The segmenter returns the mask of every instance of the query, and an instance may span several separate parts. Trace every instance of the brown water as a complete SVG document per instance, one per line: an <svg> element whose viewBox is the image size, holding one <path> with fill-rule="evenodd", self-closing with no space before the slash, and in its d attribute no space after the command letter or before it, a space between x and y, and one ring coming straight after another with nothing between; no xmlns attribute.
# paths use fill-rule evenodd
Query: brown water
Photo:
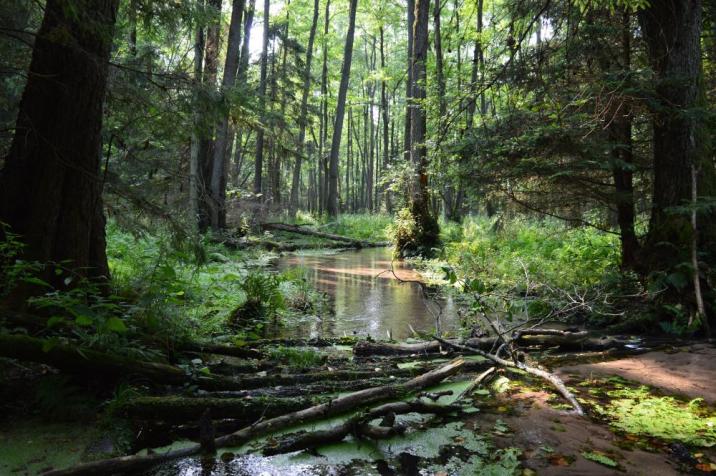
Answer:
<svg viewBox="0 0 716 476"><path fill-rule="evenodd" d="M411 328L418 332L434 332L440 305L441 309L440 322L441 330L450 330L455 328L457 321L456 307L449 297L438 302L425 302L419 284L399 280L420 280L420 275L408 266L400 262L394 262L394 275L391 271L391 248L373 248L326 255L290 255L279 258L277 267L281 269L299 266L309 270L308 275L317 289L327 294L331 299L333 314L309 319L291 327L290 334L303 337L338 337L356 335L368 335L381 339L391 336L396 339L403 339L413 336Z"/></svg>

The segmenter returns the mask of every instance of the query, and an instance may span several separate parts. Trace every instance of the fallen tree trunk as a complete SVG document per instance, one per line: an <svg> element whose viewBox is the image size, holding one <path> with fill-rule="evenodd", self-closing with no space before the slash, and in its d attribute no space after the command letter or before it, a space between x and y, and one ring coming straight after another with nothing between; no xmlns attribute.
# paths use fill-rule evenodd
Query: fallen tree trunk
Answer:
<svg viewBox="0 0 716 476"><path fill-rule="evenodd" d="M245 346L238 346L223 344L218 344L199 342L190 342L183 344L179 349L186 352L206 353L229 356L243 358L250 358L259 359L264 357L262 352L256 349Z"/></svg>
<svg viewBox="0 0 716 476"><path fill-rule="evenodd" d="M171 365L153 362L141 361L57 342L21 335L0 335L0 357L4 357L46 364L61 370L90 376L94 378L107 377L114 378L136 376L144 377L156 383L174 385L181 385L193 382L203 388L215 390L240 389L234 380L216 376L202 376L195 378L187 375L185 370Z"/></svg>
<svg viewBox="0 0 716 476"><path fill-rule="evenodd" d="M366 436L373 439L388 438L397 434L401 433L401 429L392 425L388 427L375 427L369 424L370 421L383 416L413 413L445 414L460 410L459 406L442 405L418 401L388 403L367 411L356 414L345 421L328 429L309 432L300 432L283 436L275 445L265 448L263 452L267 456L293 452L316 447L320 445L339 442L351 434L358 436Z"/></svg>
<svg viewBox="0 0 716 476"><path fill-rule="evenodd" d="M120 414L129 418L143 420L158 420L175 423L198 420L207 409L211 410L212 418L241 420L248 424L255 422L258 415L270 418L312 406L327 399L263 397L229 398L195 397L162 396L140 397L134 398L122 404L117 410Z"/></svg>
<svg viewBox="0 0 716 476"><path fill-rule="evenodd" d="M362 381L378 378L400 378L417 376L430 370L435 367L426 362L426 365L417 365L413 367L401 368L391 365L381 367L333 370L325 370L314 372L290 374L270 373L264 376L250 376L237 378L233 382L239 388L247 390L280 386L291 386L314 383L329 382L339 382ZM466 361L462 371L482 371L486 365L483 361Z"/></svg>
<svg viewBox="0 0 716 476"><path fill-rule="evenodd" d="M606 346L615 344L610 340L589 338L588 332L584 331L577 332L548 330L548 333L524 332L518 336L517 343L526 346L555 347L589 349L602 349ZM436 340L416 343L392 343L366 340L356 343L353 350L354 355L362 357L381 355L401 355L447 353L451 348ZM470 338L463 344L469 347L488 351L502 341L497 337ZM456 340L449 340L450 343L460 343Z"/></svg>
<svg viewBox="0 0 716 476"><path fill-rule="evenodd" d="M263 229L283 231L310 236L348 243L353 247L359 248L380 247L388 246L391 244L387 242L372 242L363 240L359 240L352 238L339 235L322 232L309 229L297 225L293 225L278 223L266 223L262 225Z"/></svg>
<svg viewBox="0 0 716 476"><path fill-rule="evenodd" d="M254 438L284 429L288 427L337 415L377 402L400 397L437 384L446 378L461 371L465 362L461 359L456 359L443 366L403 383L367 389L351 393L322 404L267 420L259 421L252 425L230 434L216 439L216 447L240 446ZM201 450L200 444L163 453L138 456L127 456L80 464L74 467L62 470L55 470L43 473L47 476L89 476L124 473L146 469L167 461L199 454Z"/></svg>

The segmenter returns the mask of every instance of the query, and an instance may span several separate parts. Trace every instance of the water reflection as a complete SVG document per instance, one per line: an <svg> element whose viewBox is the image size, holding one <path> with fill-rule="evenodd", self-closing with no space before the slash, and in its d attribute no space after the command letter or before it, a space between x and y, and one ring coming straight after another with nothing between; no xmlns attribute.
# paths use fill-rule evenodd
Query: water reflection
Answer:
<svg viewBox="0 0 716 476"><path fill-rule="evenodd" d="M394 262L394 275L391 271L391 250L386 247L353 251L348 251L332 255L300 256L295 255L282 257L278 263L279 270L299 266L309 270L309 275L317 289L328 294L333 301L334 315L309 320L287 329L285 335L305 337L339 337L345 335L370 335L377 338L385 338L390 334L396 339L404 339L413 335L410 327L419 332L430 332L434 330L437 307L434 303L426 305L419 286L414 283L402 283L395 277L406 280L419 279L419 274L402 263ZM442 307L441 324L442 329L453 329L457 320L455 304L448 298L439 303Z"/></svg>

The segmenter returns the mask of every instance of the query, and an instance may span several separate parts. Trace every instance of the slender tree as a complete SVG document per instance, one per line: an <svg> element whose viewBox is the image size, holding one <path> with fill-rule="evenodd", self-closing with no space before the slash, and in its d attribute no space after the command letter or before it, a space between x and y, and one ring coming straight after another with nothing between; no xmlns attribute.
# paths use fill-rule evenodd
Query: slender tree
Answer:
<svg viewBox="0 0 716 476"><path fill-rule="evenodd" d="M259 99L260 103L262 124L259 127L257 132L253 190L256 195L260 195L262 191L263 158L264 152L264 128L266 124L266 100L268 53L270 18L269 20L270 6L270 0L264 0L263 19L263 31L262 52L260 68Z"/></svg>
<svg viewBox="0 0 716 476"><path fill-rule="evenodd" d="M255 9L255 0L250 0L245 13L245 18L241 50L237 76L237 82L241 85L245 85L248 68L250 52L249 47ZM240 128L237 133L234 160L232 171L233 180L232 181L235 186L239 186L239 176L243 162L244 153L243 134L243 129Z"/></svg>
<svg viewBox="0 0 716 476"><path fill-rule="evenodd" d="M297 153L293 173L290 202L290 214L294 217L298 208L299 192L301 177L301 168L304 151L304 147L307 117L308 117L308 97L310 92L311 80L311 69L314 43L320 9L320 0L314 0L313 15L306 52L306 59L303 82L303 89L300 108L299 129L299 133L297 143Z"/></svg>
<svg viewBox="0 0 716 476"><path fill-rule="evenodd" d="M343 64L341 70L341 78L339 88L331 149L329 163L329 173L328 200L327 211L330 217L338 216L339 210L338 183L339 165L339 154L342 135L343 123L347 93L349 82L352 58L357 4L357 0L350 0L349 13L349 22L344 51Z"/></svg>

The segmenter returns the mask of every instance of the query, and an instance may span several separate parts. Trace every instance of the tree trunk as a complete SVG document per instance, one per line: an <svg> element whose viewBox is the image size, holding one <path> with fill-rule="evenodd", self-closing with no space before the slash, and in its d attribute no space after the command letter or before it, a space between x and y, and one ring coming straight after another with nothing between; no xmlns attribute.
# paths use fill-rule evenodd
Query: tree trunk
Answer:
<svg viewBox="0 0 716 476"><path fill-rule="evenodd" d="M700 198L716 195L716 173L713 162L706 152L707 136L704 119L696 114L696 110L706 106L703 86L700 39L702 15L702 0L652 0L649 7L639 11L639 19L655 77L655 90L658 103L653 112L654 183L653 200L649 230L642 256L645 271L672 270L681 263L690 262L689 252L693 232L688 212L675 212L674 207L682 207L690 202L692 190L691 166L698 170L697 187ZM703 228L699 230L699 248L704 254L703 259L712 267L716 262L713 250L716 243L716 220L713 211L699 211L699 221Z"/></svg>
<svg viewBox="0 0 716 476"><path fill-rule="evenodd" d="M262 52L260 68L259 99L262 119L257 131L255 161L253 190L256 195L260 195L262 191L263 158L264 148L264 129L266 118L266 90L268 53L269 33L269 28L270 0L264 0L263 21L263 33Z"/></svg>
<svg viewBox="0 0 716 476"><path fill-rule="evenodd" d="M385 58L384 33L383 25L380 26L380 61L382 73L381 76L381 109L383 125L382 135L383 141L383 155L382 172L386 172L390 163L390 149L389 138L390 128L386 78L387 76ZM386 209L390 214L392 207L391 205L390 194L385 184L382 188Z"/></svg>
<svg viewBox="0 0 716 476"><path fill-rule="evenodd" d="M349 82L352 58L355 27L355 21L357 6L357 0L350 0L349 13L349 24L345 43L343 63L341 71L341 78L337 103L336 114L334 122L333 135L329 163L328 198L327 211L329 216L336 217L339 212L338 204L339 200L338 193L338 176L339 156L345 110L346 99Z"/></svg>
<svg viewBox="0 0 716 476"><path fill-rule="evenodd" d="M9 225L12 232L19 234L26 245L22 259L60 263L72 273L55 274L54 269L47 269L46 280L62 288L67 276L109 277L105 246L105 223L101 196L103 180L100 168L102 114L108 71L108 62L118 4L118 0L97 0L71 1L47 0L44 17L36 36L26 85L19 108L14 139L0 175L0 221ZM21 302L33 290L19 289L11 301Z"/></svg>
<svg viewBox="0 0 716 476"><path fill-rule="evenodd" d="M620 231L621 251L621 265L623 269L634 269L637 264L637 254L639 246L635 231L635 212L632 168L633 164L632 133L632 121L630 115L622 113L619 117L613 119L608 130L611 140L615 145L612 150L612 156L614 160L613 175L616 197L617 219ZM625 75L629 74L631 62L631 34L629 26L629 12L624 12L622 23L622 68Z"/></svg>
<svg viewBox="0 0 716 476"><path fill-rule="evenodd" d="M412 61L414 28L415 18L415 0L407 0L407 30L408 38L407 47L408 59L406 81L406 104L405 115L403 153L405 161L409 161L411 157L410 153L411 147L411 105L412 87L413 81L412 77L413 69Z"/></svg>
<svg viewBox="0 0 716 476"><path fill-rule="evenodd" d="M204 38L204 31L202 25L197 25L195 34L194 55L194 79L193 84L194 90L194 111L192 116L193 122L193 127L191 139L189 183L189 222L192 227L198 226L199 215L200 211L199 195L200 153L202 142L200 132L199 133L201 119L199 109L199 93L203 80Z"/></svg>
<svg viewBox="0 0 716 476"><path fill-rule="evenodd" d="M241 36L241 26L245 0L234 0L232 10L225 63L221 89L224 109L216 129L216 138L214 143L212 172L210 185L211 225L212 229L217 231L226 227L225 194L225 166L227 150L229 122L229 106L226 97L228 92L234 87L238 71Z"/></svg>
<svg viewBox="0 0 716 476"><path fill-rule="evenodd" d="M213 144L212 138L213 134L213 127L203 133L199 153L199 174L198 178L199 200L199 230L203 232L207 230L211 224L212 207L210 189L210 183L212 175L213 162L212 158ZM206 4L209 8L211 17L206 31L204 67L204 84L209 91L214 91L217 83L218 65L220 42L220 32L221 0L207 0Z"/></svg>
<svg viewBox="0 0 716 476"><path fill-rule="evenodd" d="M237 80L240 85L245 85L250 53L249 46L250 38L253 22L255 7L255 0L250 0L245 13L245 18L240 58L237 76ZM239 179L244 158L243 130L239 129L236 138L236 144L233 167L232 168L232 182L234 186L240 186Z"/></svg>
<svg viewBox="0 0 716 476"><path fill-rule="evenodd" d="M304 73L303 91L300 108L299 131L296 161L294 165L289 211L291 216L295 216L298 207L299 191L301 179L301 167L304 150L305 135L307 116L308 96L310 91L311 77L311 69L313 49L319 14L319 0L314 0L314 8L312 21L306 53L306 63Z"/></svg>
<svg viewBox="0 0 716 476"><path fill-rule="evenodd" d="M430 8L429 0L415 0L415 19L413 31L412 72L411 76L412 86L411 99L415 101L411 106L411 145L410 154L415 177L411 189L410 205L411 213L416 224L415 234L409 242L399 243L399 252L404 255L411 254L429 255L437 244L439 237L439 230L437 222L430 213L429 204L427 167L428 163L426 141L427 118L424 102L426 95L425 87L428 44L428 24Z"/></svg>

